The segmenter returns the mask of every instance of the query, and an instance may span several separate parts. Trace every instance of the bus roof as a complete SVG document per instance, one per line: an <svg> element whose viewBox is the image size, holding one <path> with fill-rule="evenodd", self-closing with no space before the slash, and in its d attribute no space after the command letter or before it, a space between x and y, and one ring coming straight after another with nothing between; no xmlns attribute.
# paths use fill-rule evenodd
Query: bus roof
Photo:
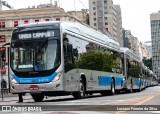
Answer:
<svg viewBox="0 0 160 114"><path fill-rule="evenodd" d="M124 47L122 47L121 46L120 51L124 53L133 59L141 63L141 62L140 58L137 54L133 53L133 51L128 48Z"/></svg>
<svg viewBox="0 0 160 114"><path fill-rule="evenodd" d="M49 21L47 22L38 22L26 24L22 24L17 26L16 28L24 27L28 28L26 27L30 28L28 27L34 27L47 26L52 26L54 24L60 23L59 24L61 23L58 21Z"/></svg>
<svg viewBox="0 0 160 114"><path fill-rule="evenodd" d="M109 38L108 36L104 34L99 31L95 30L92 28L79 23L67 22L63 22L61 25L62 29L67 33L73 34L72 33L73 31L75 35L76 34L82 36L86 39L90 39L91 40L100 43L98 44L102 44L108 47L109 48L116 50L120 50L120 46L118 42L114 41L114 40Z"/></svg>
<svg viewBox="0 0 160 114"><path fill-rule="evenodd" d="M26 24L20 25L15 28L27 28L38 27L47 26L51 26L56 25L54 26L59 26L63 31L64 32L71 34L75 33L74 34L74 35L76 34L82 36L83 38L91 40L103 45L104 45L109 48L112 49L120 51L118 50L120 50L120 46L118 42L114 41L114 40L109 38L108 36L104 34L99 31L95 30L92 28L86 25L81 24L76 22L62 21L51 21L47 22L41 22Z"/></svg>

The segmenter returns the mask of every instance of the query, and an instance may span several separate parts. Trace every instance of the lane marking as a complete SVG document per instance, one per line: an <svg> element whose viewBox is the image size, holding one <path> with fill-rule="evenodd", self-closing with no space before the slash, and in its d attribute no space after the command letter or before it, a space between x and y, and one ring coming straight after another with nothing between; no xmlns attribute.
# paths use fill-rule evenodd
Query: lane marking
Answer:
<svg viewBox="0 0 160 114"><path fill-rule="evenodd" d="M148 97L149 96L145 96L143 97L137 98L133 98L121 100L118 100L114 101L113 99L113 102L104 103L100 103L103 105L111 104L112 103L114 106L114 103L122 103L128 101L126 102L138 101L142 99L144 99ZM123 104L126 105L128 104Z"/></svg>

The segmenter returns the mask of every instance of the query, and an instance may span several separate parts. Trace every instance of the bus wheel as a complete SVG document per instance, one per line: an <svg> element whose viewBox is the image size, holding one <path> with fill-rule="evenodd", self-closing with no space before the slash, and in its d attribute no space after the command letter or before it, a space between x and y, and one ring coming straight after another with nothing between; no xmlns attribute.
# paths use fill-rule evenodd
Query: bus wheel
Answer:
<svg viewBox="0 0 160 114"><path fill-rule="evenodd" d="M80 80L79 87L79 91L78 92L74 92L73 95L74 98L77 99L81 99L85 97L85 89L84 85L83 80Z"/></svg>
<svg viewBox="0 0 160 114"><path fill-rule="evenodd" d="M44 94L40 93L41 94L31 94L32 97L35 102L39 102L43 101L44 97Z"/></svg>
<svg viewBox="0 0 160 114"><path fill-rule="evenodd" d="M113 95L115 94L115 86L113 78L111 82L111 87L110 94Z"/></svg>

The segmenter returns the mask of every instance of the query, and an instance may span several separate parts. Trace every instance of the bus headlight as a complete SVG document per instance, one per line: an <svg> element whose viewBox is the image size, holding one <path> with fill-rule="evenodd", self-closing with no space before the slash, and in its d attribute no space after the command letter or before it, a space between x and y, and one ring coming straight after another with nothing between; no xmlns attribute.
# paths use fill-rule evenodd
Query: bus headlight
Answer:
<svg viewBox="0 0 160 114"><path fill-rule="evenodd" d="M62 74L60 71L55 77L54 76L53 82L55 82L59 80Z"/></svg>
<svg viewBox="0 0 160 114"><path fill-rule="evenodd" d="M10 77L10 82L14 84L18 84L18 82L13 78L13 74L12 71L9 77Z"/></svg>

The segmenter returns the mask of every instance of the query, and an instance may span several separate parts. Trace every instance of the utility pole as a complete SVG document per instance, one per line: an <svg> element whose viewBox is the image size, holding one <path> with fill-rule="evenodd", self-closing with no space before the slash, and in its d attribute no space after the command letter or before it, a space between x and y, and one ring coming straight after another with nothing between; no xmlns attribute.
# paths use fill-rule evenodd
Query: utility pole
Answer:
<svg viewBox="0 0 160 114"><path fill-rule="evenodd" d="M6 51L6 48L3 46L2 45L0 52L1 50L0 57L0 67L1 65L0 70L1 83L1 87L2 101L3 101L4 87L4 82L2 72L5 68L6 54L5 55Z"/></svg>
<svg viewBox="0 0 160 114"><path fill-rule="evenodd" d="M52 0L50 0L51 8L51 22L53 19L52 12L53 8L52 10L53 5Z"/></svg>

